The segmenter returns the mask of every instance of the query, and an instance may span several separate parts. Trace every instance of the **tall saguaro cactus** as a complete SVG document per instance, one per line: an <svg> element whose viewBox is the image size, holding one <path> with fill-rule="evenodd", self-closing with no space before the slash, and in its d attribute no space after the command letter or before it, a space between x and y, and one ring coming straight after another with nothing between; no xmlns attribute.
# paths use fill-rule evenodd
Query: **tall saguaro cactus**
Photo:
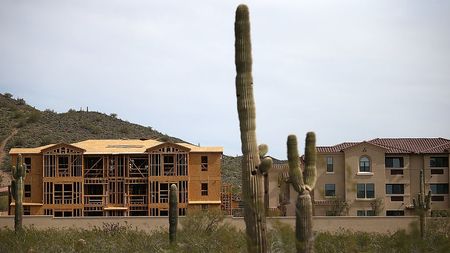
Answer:
<svg viewBox="0 0 450 253"><path fill-rule="evenodd" d="M11 183L12 196L15 201L15 217L14 222L15 231L17 232L22 230L23 210L24 185L24 181L26 174L26 166L23 161L22 155L20 153L16 161L16 166L13 166L12 171L13 179Z"/></svg>
<svg viewBox="0 0 450 253"><path fill-rule="evenodd" d="M170 186L169 203L169 238L170 244L175 244L176 242L176 238L178 219L178 198L177 200L178 191L177 187L174 183Z"/></svg>
<svg viewBox="0 0 450 253"><path fill-rule="evenodd" d="M308 253L314 252L314 240L312 228L312 202L310 193L314 188L317 179L316 164L316 157L315 134L312 132L308 132L306 137L305 152L305 166L302 172L300 168L300 161L297 144L297 139L295 135L289 135L287 141L288 157L290 181L294 189L298 194L296 205L296 224L297 252Z"/></svg>
<svg viewBox="0 0 450 253"><path fill-rule="evenodd" d="M413 198L413 205L416 212L419 216L420 218L420 231L421 237L423 240L425 236L426 218L428 212L431 208L431 190L429 190L427 195L425 195L425 180L423 167L420 171L420 191L418 195L417 200Z"/></svg>
<svg viewBox="0 0 450 253"><path fill-rule="evenodd" d="M236 86L237 106L240 124L241 142L241 147L243 155L242 164L242 187L244 203L244 217L246 225L247 243L248 252L267 252L266 218L263 194L263 176L271 166L272 162L270 157L264 157L268 149L266 145L258 147L256 137L256 116L253 92L252 61L250 31L249 11L247 5L239 5L236 11L235 22L235 62L237 75L236 76Z"/></svg>

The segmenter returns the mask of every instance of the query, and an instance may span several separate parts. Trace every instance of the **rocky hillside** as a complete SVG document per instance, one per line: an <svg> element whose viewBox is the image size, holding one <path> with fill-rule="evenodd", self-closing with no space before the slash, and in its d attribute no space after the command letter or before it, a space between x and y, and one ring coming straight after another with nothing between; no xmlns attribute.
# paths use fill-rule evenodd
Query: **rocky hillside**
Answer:
<svg viewBox="0 0 450 253"><path fill-rule="evenodd" d="M1 170L8 172L10 169L9 157L7 153L11 147L31 147L61 142L70 143L76 142L87 139L98 139L141 138L167 140L182 142L182 140L177 138L166 135L150 127L146 127L128 122L120 119L115 114L107 115L103 113L71 110L65 113L56 113L51 110L40 111L29 105L22 99L13 97L10 93L0 94L0 154ZM224 156L224 165L222 171L223 180L227 183L240 184L239 158ZM2 184L0 180L0 185L8 184L6 178ZM5 173L3 177L8 177Z"/></svg>
<svg viewBox="0 0 450 253"><path fill-rule="evenodd" d="M27 104L22 98L14 98L10 93L0 94L0 152L1 170L8 172L10 169L10 162L7 153L11 147L32 147L61 142L70 143L88 139L143 138L169 140L180 142L180 139L165 135L149 127L145 127L127 122L117 118L114 114L108 115L97 112L93 112L70 110L65 113L56 113L50 109L43 111L38 110ZM1 185L8 185L8 174L3 173Z"/></svg>

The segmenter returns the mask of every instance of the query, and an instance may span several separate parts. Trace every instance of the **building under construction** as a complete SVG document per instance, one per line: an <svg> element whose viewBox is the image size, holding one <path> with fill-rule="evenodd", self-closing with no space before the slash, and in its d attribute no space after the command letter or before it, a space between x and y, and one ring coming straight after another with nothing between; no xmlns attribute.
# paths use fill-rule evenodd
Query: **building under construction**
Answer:
<svg viewBox="0 0 450 253"><path fill-rule="evenodd" d="M168 216L168 203L170 184L177 184L179 191L179 215L185 215L188 209L200 208L198 209L220 208L221 200L221 160L223 151L223 147L201 147L184 143L172 143L153 140L88 140L70 144L54 144L33 148L11 148L10 153L14 166L18 155L22 154L26 165L27 175L25 179L24 200L24 213L34 215L52 215L56 217L95 216ZM13 213L14 203L11 203L9 213Z"/></svg>

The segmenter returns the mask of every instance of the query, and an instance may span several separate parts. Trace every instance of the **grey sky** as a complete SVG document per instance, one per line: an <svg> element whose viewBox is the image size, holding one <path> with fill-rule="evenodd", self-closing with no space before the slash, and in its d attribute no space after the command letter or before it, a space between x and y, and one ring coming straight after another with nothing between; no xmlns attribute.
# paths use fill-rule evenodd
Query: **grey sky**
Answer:
<svg viewBox="0 0 450 253"><path fill-rule="evenodd" d="M0 92L9 92L42 110L49 108L61 112L82 107L107 113L117 113L120 118L157 129L170 135L203 145L225 146L225 154L234 155L241 154L234 82L234 13L239 1L34 1L0 0ZM251 15L258 142L269 144L271 155L282 159L286 158L285 144L288 133L296 133L302 140L307 131L315 130L319 145L330 145L345 141L367 140L378 137L450 137L450 1L262 1L248 1Z"/></svg>

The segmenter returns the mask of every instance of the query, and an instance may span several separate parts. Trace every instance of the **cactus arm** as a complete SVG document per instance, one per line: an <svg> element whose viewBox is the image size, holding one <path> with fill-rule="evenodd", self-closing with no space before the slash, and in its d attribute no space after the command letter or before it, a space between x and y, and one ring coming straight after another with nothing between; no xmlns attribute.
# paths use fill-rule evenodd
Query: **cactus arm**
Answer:
<svg viewBox="0 0 450 253"><path fill-rule="evenodd" d="M11 182L11 194L13 199L16 200L17 196L16 195L16 182L14 178ZM14 165L13 169L13 171L15 167Z"/></svg>
<svg viewBox="0 0 450 253"><path fill-rule="evenodd" d="M265 176L270 168L272 167L273 163L273 161L271 157L266 156L266 155L268 152L268 147L266 144L262 144L258 146L259 155L260 159L259 171Z"/></svg>
<svg viewBox="0 0 450 253"><path fill-rule="evenodd" d="M265 157L261 159L261 162L259 166L260 173L264 174L265 175L267 174L268 170L272 167L273 163L273 162L272 158L268 157Z"/></svg>
<svg viewBox="0 0 450 253"><path fill-rule="evenodd" d="M425 198L425 208L427 211L431 209L431 190L429 190L429 191Z"/></svg>
<svg viewBox="0 0 450 253"><path fill-rule="evenodd" d="M289 173L290 181L295 191L299 193L303 192L304 190L303 176L300 170L300 164L298 151L297 138L295 135L289 135L287 141L288 165L289 163Z"/></svg>
<svg viewBox="0 0 450 253"><path fill-rule="evenodd" d="M259 156L261 157L265 157L268 152L268 148L269 149L267 144L261 144L258 146Z"/></svg>
<svg viewBox="0 0 450 253"><path fill-rule="evenodd" d="M315 146L316 138L314 132L308 132L306 137L305 146L305 169L303 177L304 179L305 187L310 191L315 187L316 179L317 181L316 162L316 144Z"/></svg>
<svg viewBox="0 0 450 253"><path fill-rule="evenodd" d="M170 244L175 244L176 242L176 238L178 219L178 198L177 200L178 191L177 187L174 183L170 186L169 203L169 238Z"/></svg>

